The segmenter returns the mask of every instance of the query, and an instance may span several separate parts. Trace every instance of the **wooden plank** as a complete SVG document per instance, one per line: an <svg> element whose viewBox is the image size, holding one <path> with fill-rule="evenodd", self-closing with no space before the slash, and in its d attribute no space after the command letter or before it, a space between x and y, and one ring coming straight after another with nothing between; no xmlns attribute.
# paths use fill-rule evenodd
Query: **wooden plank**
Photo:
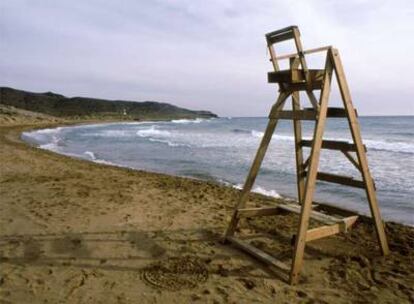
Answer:
<svg viewBox="0 0 414 304"><path fill-rule="evenodd" d="M306 234L306 242L309 242L318 239L330 236L338 233L341 232L341 225L339 224L335 224L333 225L322 226L308 230Z"/></svg>
<svg viewBox="0 0 414 304"><path fill-rule="evenodd" d="M283 87L279 90L287 92L301 91L316 90L320 90L322 87L322 81L313 81L309 83L304 82L304 83L279 83L280 87L283 84Z"/></svg>
<svg viewBox="0 0 414 304"><path fill-rule="evenodd" d="M316 120L316 112L314 111L309 111L301 110L293 111L287 110L285 111L281 111L273 113L271 114L273 115L268 117L270 118L277 119L298 120Z"/></svg>
<svg viewBox="0 0 414 304"><path fill-rule="evenodd" d="M342 108L330 107L327 110L327 117L330 118L346 118L347 116L345 109Z"/></svg>
<svg viewBox="0 0 414 304"><path fill-rule="evenodd" d="M297 184L298 200L301 205L304 192L304 184L305 186L304 176L302 173L305 169L303 165L303 149L299 144L302 140L302 126L300 120L293 120L294 135L295 147L296 173L297 177ZM295 113L300 112L301 108L300 101L300 96L299 92L292 92L292 108ZM300 61L296 59L292 59L290 62L290 69L297 68Z"/></svg>
<svg viewBox="0 0 414 304"><path fill-rule="evenodd" d="M356 147L354 144L344 141L324 140L322 142L322 149L338 150L343 151L356 151ZM311 140L302 140L299 144L303 147L311 147L313 141Z"/></svg>
<svg viewBox="0 0 414 304"><path fill-rule="evenodd" d="M327 117L330 118L347 118L347 110L344 108L333 107L329 107L327 113ZM304 108L304 110L308 110L311 111L315 109L311 108ZM355 112L356 114L356 111Z"/></svg>
<svg viewBox="0 0 414 304"><path fill-rule="evenodd" d="M264 35L267 37L276 36L283 33L291 31L293 31L294 28L299 28L295 25L291 26L289 26L281 29L270 32Z"/></svg>
<svg viewBox="0 0 414 304"><path fill-rule="evenodd" d="M286 40L294 38L294 30L297 29L297 26L292 26L268 33L265 35L266 39L270 45L271 44L281 42Z"/></svg>
<svg viewBox="0 0 414 304"><path fill-rule="evenodd" d="M272 63L275 72L276 72L280 70L280 68L276 59L276 54L273 46L269 44L268 45L268 50L271 58L270 59Z"/></svg>
<svg viewBox="0 0 414 304"><path fill-rule="evenodd" d="M316 120L318 115L318 113L311 108L305 108L304 110L296 111L292 111L288 110L271 113L271 117L270 115L269 118L301 120ZM327 117L330 118L341 118L346 117L346 113L344 109L334 108L328 108L327 113Z"/></svg>
<svg viewBox="0 0 414 304"><path fill-rule="evenodd" d="M344 185L364 189L365 185L363 181L357 180L356 180L352 177L339 175L328 173L322 172L318 172L317 175L317 180Z"/></svg>
<svg viewBox="0 0 414 304"><path fill-rule="evenodd" d="M332 46L326 46L322 47L316 48L304 50L303 53L304 55L309 54L325 51L332 48ZM297 58L299 54L295 53L290 53L292 54L287 54L278 56L277 55L276 60L280 60L293 58Z"/></svg>
<svg viewBox="0 0 414 304"><path fill-rule="evenodd" d="M246 202L248 198L248 196L255 181L272 136L277 125L278 119L270 119L266 129L260 145L256 153L256 155L247 177L238 201L234 209L232 218L227 229L225 234L225 238L233 235L238 223L238 209L244 208ZM271 111L280 111L283 107L286 100L290 94L283 92L282 91Z"/></svg>
<svg viewBox="0 0 414 304"><path fill-rule="evenodd" d="M294 213L300 214L301 210L301 206L298 204L278 204L273 207L249 208L244 208L238 209L238 216L241 217L267 216L276 215L282 210L287 211ZM315 220L327 224L334 224L342 221L342 219L320 212L316 211L312 211L310 217Z"/></svg>
<svg viewBox="0 0 414 304"><path fill-rule="evenodd" d="M359 217L358 215L352 215L354 216L347 217L342 219L343 227L343 232L348 232L348 229L352 227L356 222Z"/></svg>
<svg viewBox="0 0 414 304"><path fill-rule="evenodd" d="M326 224L333 224L337 223L341 221L341 219L316 211L311 210L310 213L310 217L315 220ZM300 214L301 212L301 205L295 204L279 204L277 207L280 209Z"/></svg>
<svg viewBox="0 0 414 304"><path fill-rule="evenodd" d="M341 152L345 155L348 160L353 164L355 168L361 172L361 168L357 160L353 159L355 158L347 151L343 150Z"/></svg>
<svg viewBox="0 0 414 304"><path fill-rule="evenodd" d="M320 97L320 109L319 118L315 126L313 137L314 139L310 155L311 159L305 186L305 192L301 210L299 226L295 243L294 253L290 275L290 283L295 284L298 282L300 271L302 267L305 245L306 247L306 233L308 228L315 186L323 135L328 109L328 103L331 85L332 73L332 63L329 54L332 50L328 50L328 54L325 66L325 71L324 75L323 86Z"/></svg>
<svg viewBox="0 0 414 304"><path fill-rule="evenodd" d="M280 34L272 36L270 36L266 37L268 42L268 43L272 44L277 43L291 39L295 38L294 37L292 30L291 32L287 32Z"/></svg>
<svg viewBox="0 0 414 304"><path fill-rule="evenodd" d="M268 83L299 83L307 81L304 74L304 70L298 69L293 69L291 70L284 70L272 72L268 72ZM324 72L324 70L316 69L308 70L309 76L309 81L314 82L322 81Z"/></svg>
<svg viewBox="0 0 414 304"><path fill-rule="evenodd" d="M358 216L353 216L346 218L342 219L342 221L343 222L332 225L323 226L311 229L307 231L306 236L306 242L312 241L318 239L326 237L342 232L347 232L352 225L354 225L354 224L358 218Z"/></svg>
<svg viewBox="0 0 414 304"><path fill-rule="evenodd" d="M312 89L310 89L306 91L308 97L312 105L314 110L318 112L319 112L319 105L317 100L316 97L312 91Z"/></svg>
<svg viewBox="0 0 414 304"><path fill-rule="evenodd" d="M306 80L309 84L310 80L310 74L307 65L306 60L303 53L303 47L300 38L300 33L297 27L293 29L294 36L294 40L297 52L298 53L300 62L304 73L303 73L306 78Z"/></svg>
<svg viewBox="0 0 414 304"><path fill-rule="evenodd" d="M282 277L283 280L288 281L288 276L287 274L291 269L284 263L278 260L272 256L256 248L248 243L234 237L227 237L227 240L241 249L247 253L258 259L262 262L271 266L272 266L278 270L277 274Z"/></svg>
<svg viewBox="0 0 414 304"><path fill-rule="evenodd" d="M354 109L349 89L343 68L339 53L336 49L333 49L330 56L333 63L336 76L342 99L347 112L348 121L353 140L357 147L357 154L359 166L360 166L368 200L372 216L374 219L376 230L378 240L380 244L382 255L389 255L389 249L384 227L379 209L375 192L375 187L370 173L366 156L363 146L360 129L356 113Z"/></svg>
<svg viewBox="0 0 414 304"><path fill-rule="evenodd" d="M307 170L305 169L309 166L310 160L310 155L303 164L303 170L305 170ZM302 171L301 175L302 174L303 176L307 176L306 175L306 174L304 175L303 173L305 171Z"/></svg>

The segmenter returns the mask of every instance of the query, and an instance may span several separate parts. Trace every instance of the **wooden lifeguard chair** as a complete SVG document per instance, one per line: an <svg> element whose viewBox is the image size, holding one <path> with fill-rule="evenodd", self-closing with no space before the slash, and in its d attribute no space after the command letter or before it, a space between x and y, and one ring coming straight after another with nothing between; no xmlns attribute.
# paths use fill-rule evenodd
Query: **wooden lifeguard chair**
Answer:
<svg viewBox="0 0 414 304"><path fill-rule="evenodd" d="M366 155L366 149L362 141L356 110L354 108L338 50L330 46L307 50L303 50L300 38L300 34L297 26L291 26L286 28L269 33L265 35L274 71L268 73L268 83L278 83L280 92L276 102L272 107L269 116L269 121L260 145L257 152L225 235L225 239L268 265L291 284L297 284L303 261L305 246L307 242L347 231L356 221L358 216L354 215L343 217L333 216L313 209L313 198L316 182L318 180L365 189L382 254L387 255L389 251L383 224L377 202L374 183L369 170ZM246 203L273 134L279 119L288 119L293 120L295 143L298 200L299 204L293 203L260 208L246 208ZM294 237L294 247L291 267L273 257L269 254L258 249L234 234L240 218L276 215L281 210L285 210L298 213L300 217L297 233ZM322 172L318 172L318 168L321 148L340 151L361 174L362 180L357 180L351 177ZM343 141L323 140L326 118L347 118L352 137L353 143ZM343 103L345 108L328 108L333 73L335 73ZM325 69L309 69L304 55L318 52L326 52ZM288 55L276 56L274 44L293 39L297 52ZM301 120L308 120L315 121L313 140L302 140ZM305 91L313 107L301 109L299 91ZM289 70L280 70L278 60L290 59ZM308 230L310 218L322 223L322 226ZM286 99L292 95L292 110L283 110ZM303 155L303 147L311 147L309 156L305 161ZM313 93L320 89L319 99ZM356 159L351 153L356 152Z"/></svg>

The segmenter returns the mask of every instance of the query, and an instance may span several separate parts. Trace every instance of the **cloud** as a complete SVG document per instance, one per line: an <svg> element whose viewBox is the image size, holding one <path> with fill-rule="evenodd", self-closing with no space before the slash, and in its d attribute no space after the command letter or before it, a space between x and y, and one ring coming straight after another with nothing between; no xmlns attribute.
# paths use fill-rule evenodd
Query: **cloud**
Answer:
<svg viewBox="0 0 414 304"><path fill-rule="evenodd" d="M264 36L266 32L293 24L299 25L305 47L309 48L333 44L340 50L356 106L361 114L414 114L413 91L414 84L410 69L414 64L414 59L409 53L413 47L414 22L414 6L411 1L230 1L126 1L44 1L5 0L0 3L0 84L35 91L56 91L69 96L79 95L118 99L164 101L191 108L208 109L227 116L265 116L276 96L276 87L266 83L266 72L271 68L266 55Z"/></svg>

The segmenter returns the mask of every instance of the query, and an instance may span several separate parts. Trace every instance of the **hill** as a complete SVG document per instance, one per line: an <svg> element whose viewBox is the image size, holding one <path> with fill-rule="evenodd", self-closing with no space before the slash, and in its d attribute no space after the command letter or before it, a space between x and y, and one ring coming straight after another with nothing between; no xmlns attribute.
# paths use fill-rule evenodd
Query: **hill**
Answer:
<svg viewBox="0 0 414 304"><path fill-rule="evenodd" d="M51 92L39 93L30 92L6 87L0 87L0 104L26 110L45 114L63 118L101 118L130 120L153 119L194 118L208 118L217 117L217 115L208 111L196 111L178 107L167 103L163 103L152 101L146 101L142 102L118 100L110 100L82 97L74 97L70 98L62 95Z"/></svg>

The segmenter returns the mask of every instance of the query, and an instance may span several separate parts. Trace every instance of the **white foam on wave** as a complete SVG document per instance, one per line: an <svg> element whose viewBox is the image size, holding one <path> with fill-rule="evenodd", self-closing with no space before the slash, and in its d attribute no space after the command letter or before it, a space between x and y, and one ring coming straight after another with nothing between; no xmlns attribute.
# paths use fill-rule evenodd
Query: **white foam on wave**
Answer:
<svg viewBox="0 0 414 304"><path fill-rule="evenodd" d="M126 130L102 130L97 132L87 133L81 134L81 136L86 137L133 137L134 135L134 133Z"/></svg>
<svg viewBox="0 0 414 304"><path fill-rule="evenodd" d="M90 160L96 163L111 165L116 166L122 166L114 163L112 163L112 162L97 158L94 152L90 151L85 151L83 154L88 156L88 160ZM82 155L72 154L68 154L66 155L77 157L82 157L83 159Z"/></svg>
<svg viewBox="0 0 414 304"><path fill-rule="evenodd" d="M172 134L168 131L162 130L157 129L156 126L151 126L150 128L142 129L137 131L136 134L137 135L141 137L168 137Z"/></svg>
<svg viewBox="0 0 414 304"><path fill-rule="evenodd" d="M209 121L206 119L197 118L195 119L183 119L171 120L171 123L182 124L199 123L206 121Z"/></svg>
<svg viewBox="0 0 414 304"><path fill-rule="evenodd" d="M294 137L292 136L283 135L279 135L275 134L274 136L273 134L273 138L277 140L294 141ZM252 129L251 134L253 137L262 138L264 136L264 132L257 131Z"/></svg>
<svg viewBox="0 0 414 304"><path fill-rule="evenodd" d="M390 142L378 140L367 139L363 139L364 144L370 149L380 151L385 151L401 153L407 153L414 154L414 144L405 142ZM294 136L282 135L278 135L277 134L273 135L274 140L294 141ZM252 129L251 133L252 137L261 138L264 136L264 132L257 131ZM353 142L348 138L323 138L326 140L331 140ZM304 137L303 140L312 140L308 137Z"/></svg>
<svg viewBox="0 0 414 304"><path fill-rule="evenodd" d="M272 190L267 190L264 188L260 186L257 186L252 189L252 192L261 194L267 196L276 198L280 198L281 197L279 193L276 192L278 191ZM243 185L241 184L237 184L232 186L235 188L241 190L243 189Z"/></svg>
<svg viewBox="0 0 414 304"><path fill-rule="evenodd" d="M92 159L92 160L96 160L96 157L94 153L90 151L86 151L83 153Z"/></svg>
<svg viewBox="0 0 414 304"><path fill-rule="evenodd" d="M262 138L264 136L264 132L256 131L257 130L253 130L252 129L251 134L253 137Z"/></svg>
<svg viewBox="0 0 414 304"><path fill-rule="evenodd" d="M59 147L64 145L63 140L59 137L59 133L63 130L62 126L57 128L53 128L43 129L27 132L22 132L22 139L26 138L31 141L39 145L39 148L52 151L57 152Z"/></svg>
<svg viewBox="0 0 414 304"><path fill-rule="evenodd" d="M381 151L386 151L402 153L407 153L414 154L414 144L403 142L388 142L375 140L371 140L367 139L369 140L363 140L364 143L367 147L369 149Z"/></svg>
<svg viewBox="0 0 414 304"><path fill-rule="evenodd" d="M166 144L171 147L191 147L190 145L184 144L176 143L172 141L168 140L153 138L149 138L149 141L155 142L162 143Z"/></svg>

